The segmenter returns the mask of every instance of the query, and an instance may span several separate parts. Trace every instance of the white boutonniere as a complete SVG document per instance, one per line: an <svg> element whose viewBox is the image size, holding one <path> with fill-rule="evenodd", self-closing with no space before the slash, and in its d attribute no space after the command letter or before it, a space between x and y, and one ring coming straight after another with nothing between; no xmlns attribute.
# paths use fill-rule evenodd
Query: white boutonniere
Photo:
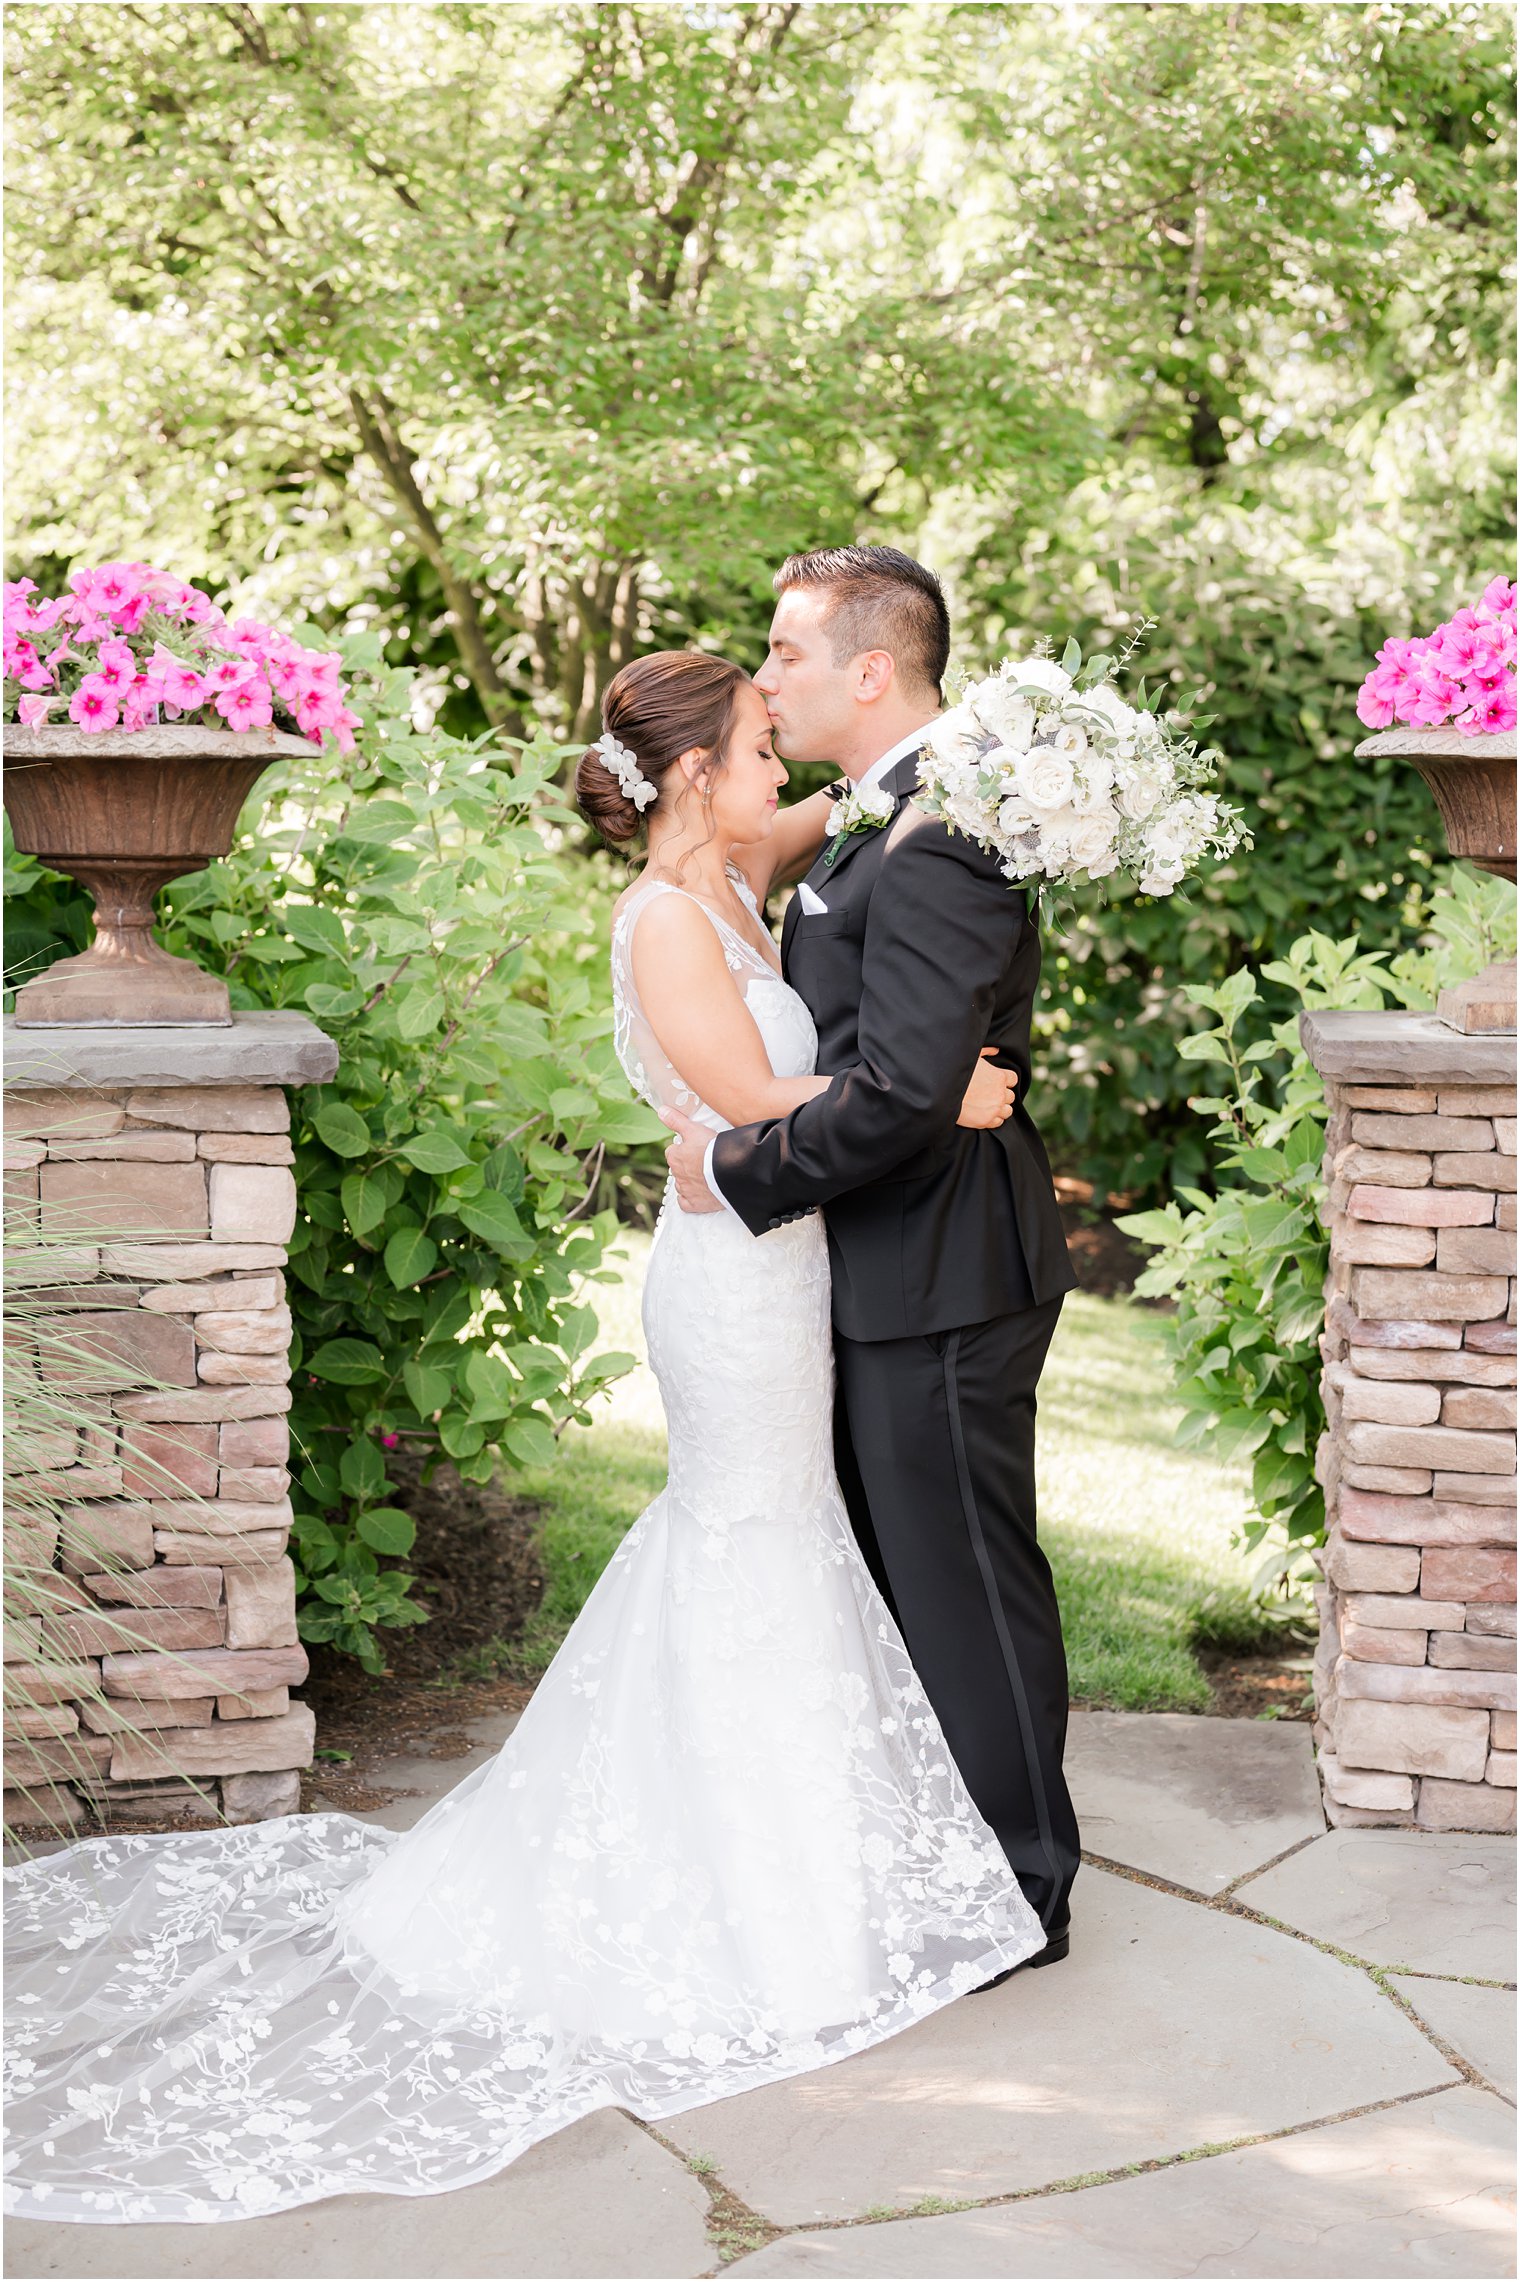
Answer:
<svg viewBox="0 0 1520 2282"><path fill-rule="evenodd" d="M825 855L825 865L831 867L846 838L852 833L877 829L892 820L897 806L893 797L880 787L855 786L836 802L834 836Z"/></svg>

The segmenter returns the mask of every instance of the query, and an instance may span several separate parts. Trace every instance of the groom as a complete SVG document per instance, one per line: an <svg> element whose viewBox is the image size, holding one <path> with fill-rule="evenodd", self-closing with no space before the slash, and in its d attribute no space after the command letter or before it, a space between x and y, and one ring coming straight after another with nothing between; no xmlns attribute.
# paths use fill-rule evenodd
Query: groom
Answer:
<svg viewBox="0 0 1520 2282"><path fill-rule="evenodd" d="M1034 1393L1065 1294L1074 1284L1046 1157L1023 1102L1030 1080L1030 1023L1041 958L1035 918L990 856L913 805L919 748L937 712L949 645L948 613L935 575L892 547L847 547L793 557L780 569L767 663L757 675L783 756L842 767L851 782L831 841L788 906L781 943L785 976L813 1013L829 1088L794 1112L717 1135L673 1113L669 1159L684 1210L734 1210L756 1237L822 1206L830 1244L837 1371L836 1464L853 1527L976 1804L994 1830L1048 1937L1036 1964L1067 1954L1069 1892L1079 1858L1077 1826L1062 1772L1068 1685L1057 1603L1035 1526ZM954 1120L982 1045L1018 1073L1018 1109L1001 1129L971 1131Z"/></svg>

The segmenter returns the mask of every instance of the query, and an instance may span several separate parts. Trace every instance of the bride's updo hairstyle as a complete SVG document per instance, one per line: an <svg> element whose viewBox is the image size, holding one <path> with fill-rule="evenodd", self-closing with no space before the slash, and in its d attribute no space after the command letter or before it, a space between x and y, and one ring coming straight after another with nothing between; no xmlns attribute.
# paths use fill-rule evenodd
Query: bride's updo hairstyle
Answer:
<svg viewBox="0 0 1520 2282"><path fill-rule="evenodd" d="M668 806L685 781L679 777L668 788L664 779L681 753L700 747L720 767L731 730L737 696L750 677L728 660L698 651L670 651L640 657L618 671L602 701L602 726L634 757L639 773L655 787L658 798L641 812L595 744L586 751L576 768L575 793L580 812L609 845L631 845L652 815Z"/></svg>

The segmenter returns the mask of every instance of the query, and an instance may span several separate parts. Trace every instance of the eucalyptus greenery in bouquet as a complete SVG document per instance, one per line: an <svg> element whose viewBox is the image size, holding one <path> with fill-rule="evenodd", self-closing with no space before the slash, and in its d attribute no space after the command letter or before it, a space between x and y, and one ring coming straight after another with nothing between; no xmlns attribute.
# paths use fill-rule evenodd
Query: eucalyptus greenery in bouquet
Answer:
<svg viewBox="0 0 1520 2282"><path fill-rule="evenodd" d="M1044 654L1007 660L994 675L967 684L957 703L933 723L920 764L920 805L997 856L1011 883L1038 877L1066 884L1123 874L1149 895L1169 895L1207 853L1223 858L1248 841L1239 813L1210 789L1223 756L1200 746L1176 716L1155 711L1142 688L1131 705L1114 686L1116 660L1105 654L1083 661L1077 643L1070 641L1059 663Z"/></svg>

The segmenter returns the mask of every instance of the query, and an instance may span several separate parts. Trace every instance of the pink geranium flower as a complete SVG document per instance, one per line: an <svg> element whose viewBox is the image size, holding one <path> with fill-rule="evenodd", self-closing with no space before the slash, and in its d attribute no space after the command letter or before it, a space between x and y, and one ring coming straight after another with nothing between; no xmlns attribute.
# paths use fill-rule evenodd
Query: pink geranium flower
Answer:
<svg viewBox="0 0 1520 2282"><path fill-rule="evenodd" d="M88 675L81 683L69 705L69 718L84 731L93 733L116 728L119 718L119 709L115 692L97 675Z"/></svg>

